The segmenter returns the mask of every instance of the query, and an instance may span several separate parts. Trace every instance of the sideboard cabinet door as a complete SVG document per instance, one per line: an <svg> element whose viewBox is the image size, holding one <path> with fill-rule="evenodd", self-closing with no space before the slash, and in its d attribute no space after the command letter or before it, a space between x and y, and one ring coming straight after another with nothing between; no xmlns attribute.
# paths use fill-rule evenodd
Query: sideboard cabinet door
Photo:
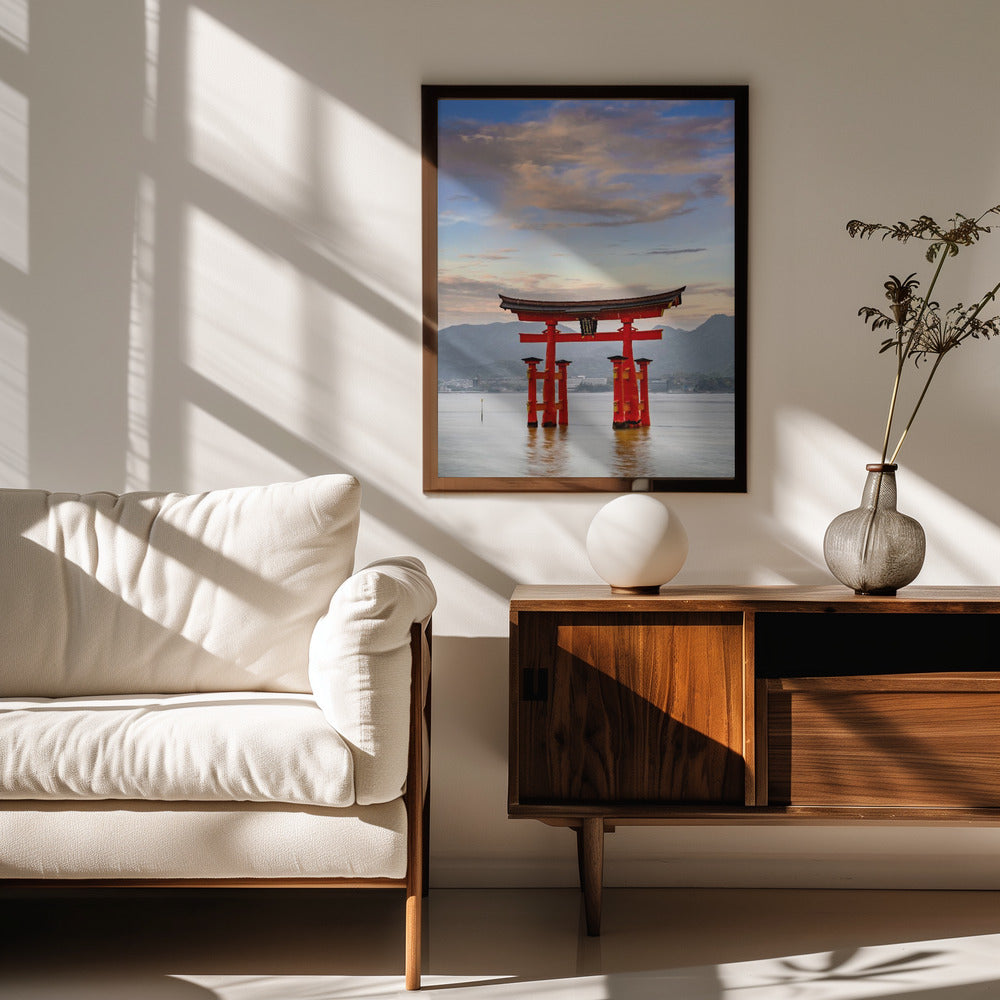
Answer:
<svg viewBox="0 0 1000 1000"><path fill-rule="evenodd" d="M512 635L517 735L516 777L519 802L568 804L689 803L743 804L745 794L743 616L739 613L670 613L520 612Z"/></svg>

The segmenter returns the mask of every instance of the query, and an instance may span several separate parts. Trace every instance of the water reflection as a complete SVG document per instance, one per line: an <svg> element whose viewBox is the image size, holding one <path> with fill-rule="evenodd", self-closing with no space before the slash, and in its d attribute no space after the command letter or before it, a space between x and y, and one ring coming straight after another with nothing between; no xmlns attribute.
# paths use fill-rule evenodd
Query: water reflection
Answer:
<svg viewBox="0 0 1000 1000"><path fill-rule="evenodd" d="M633 428L613 430L614 439L613 464L613 475L622 478L642 478L650 475L650 470L654 468L651 450L650 427L645 426Z"/></svg>
<svg viewBox="0 0 1000 1000"><path fill-rule="evenodd" d="M571 474L573 437L570 428L565 426L526 428L526 449L527 475L534 477L563 477ZM654 467L650 427L634 428L608 431L612 436L611 467L601 470L600 474L629 479L648 477Z"/></svg>
<svg viewBox="0 0 1000 1000"><path fill-rule="evenodd" d="M526 454L528 475L532 477L560 477L566 475L569 454L568 427L564 426L527 428L527 443Z"/></svg>

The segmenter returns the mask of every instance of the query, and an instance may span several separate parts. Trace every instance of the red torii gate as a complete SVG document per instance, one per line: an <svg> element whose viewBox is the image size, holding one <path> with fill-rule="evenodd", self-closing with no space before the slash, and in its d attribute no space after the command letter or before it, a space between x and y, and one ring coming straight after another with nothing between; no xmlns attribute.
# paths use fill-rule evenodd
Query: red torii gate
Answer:
<svg viewBox="0 0 1000 1000"><path fill-rule="evenodd" d="M555 359L557 343L596 341L622 341L622 354L612 356L614 395L613 429L622 429L650 425L647 370L649 359L633 357L633 341L662 339L662 330L637 330L632 326L635 319L660 317L666 309L679 306L685 285L672 290L632 298L578 301L529 300L500 294L501 308L515 313L520 321L546 323L545 333L520 333L521 343L545 343L544 371L536 368L543 359L531 357L522 359L528 365L528 427L538 427L538 410L542 410L542 427L569 424L566 380L569 361ZM623 323L617 332L597 333L597 325L600 320L619 320ZM557 331L557 323L580 321L580 334ZM542 382L542 401L538 403L536 383L539 378Z"/></svg>

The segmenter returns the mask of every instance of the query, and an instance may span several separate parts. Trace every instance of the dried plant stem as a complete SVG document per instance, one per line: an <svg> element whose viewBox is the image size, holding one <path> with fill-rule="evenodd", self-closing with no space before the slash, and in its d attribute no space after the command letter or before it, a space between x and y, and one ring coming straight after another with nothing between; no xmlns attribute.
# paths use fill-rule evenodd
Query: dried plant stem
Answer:
<svg viewBox="0 0 1000 1000"><path fill-rule="evenodd" d="M897 365L881 452L880 463L885 464L904 363L909 355L910 349L918 331L933 290L949 252L947 248L943 248L940 254L937 266L922 302L921 307L904 348L902 341L902 327L900 326L897 335ZM893 458L899 449L897 445ZM878 495L875 502L877 507Z"/></svg>
<svg viewBox="0 0 1000 1000"><path fill-rule="evenodd" d="M896 457L919 410L928 390L930 384L942 360L945 355L942 353L937 355L925 382L924 386L909 419L889 460L890 464L895 463Z"/></svg>
<svg viewBox="0 0 1000 1000"><path fill-rule="evenodd" d="M888 450L890 435L903 367L903 356L900 339L900 345L897 350L897 368L891 395L886 425L880 457L880 463L885 464Z"/></svg>

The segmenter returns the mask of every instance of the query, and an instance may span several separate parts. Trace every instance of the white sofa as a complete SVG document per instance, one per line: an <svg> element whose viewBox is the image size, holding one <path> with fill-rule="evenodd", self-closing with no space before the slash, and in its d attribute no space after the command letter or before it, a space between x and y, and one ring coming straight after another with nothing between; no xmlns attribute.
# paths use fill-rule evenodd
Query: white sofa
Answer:
<svg viewBox="0 0 1000 1000"><path fill-rule="evenodd" d="M0 879L6 884L124 882L131 884L395 886L406 890L406 986L419 989L427 750L425 701L429 680L429 621L436 595L420 561L402 556L353 570L360 511L360 485L351 476L327 475L298 482L194 494L53 494L38 490L0 490Z"/></svg>

